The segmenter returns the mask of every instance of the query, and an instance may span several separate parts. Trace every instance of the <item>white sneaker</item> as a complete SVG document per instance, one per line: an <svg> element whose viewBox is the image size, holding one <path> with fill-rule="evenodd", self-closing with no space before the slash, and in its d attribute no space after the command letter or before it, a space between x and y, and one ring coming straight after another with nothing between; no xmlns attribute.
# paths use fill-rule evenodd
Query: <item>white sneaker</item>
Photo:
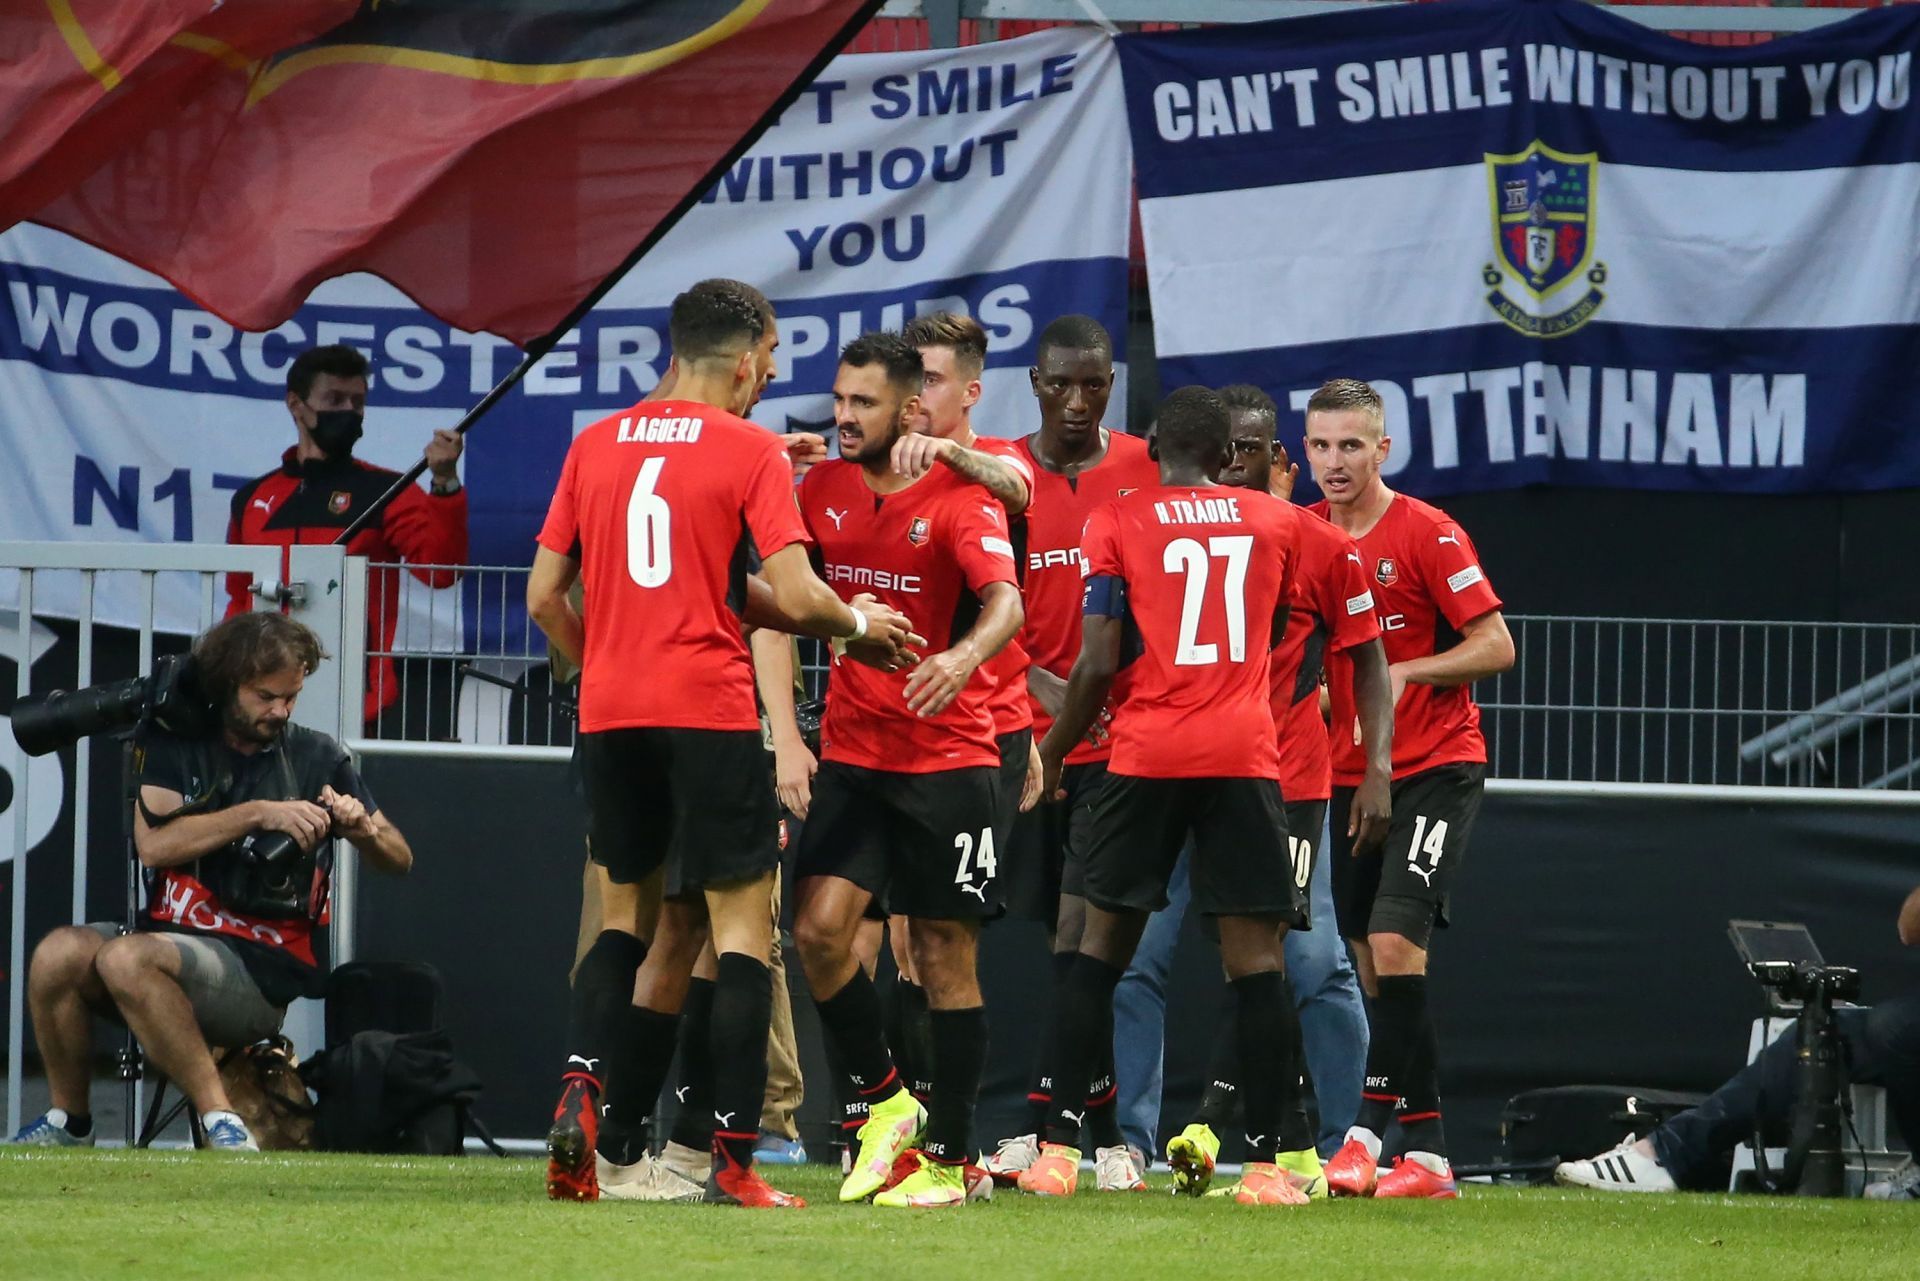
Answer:
<svg viewBox="0 0 1920 1281"><path fill-rule="evenodd" d="M673 1202L699 1200L704 1192L703 1186L682 1177L651 1156L646 1156L630 1165L617 1165L595 1153L596 1175L601 1199L649 1202Z"/></svg>
<svg viewBox="0 0 1920 1281"><path fill-rule="evenodd" d="M1911 1158L1892 1173L1888 1179L1867 1185L1863 1194L1865 1199L1885 1201L1920 1200L1920 1164Z"/></svg>
<svg viewBox="0 0 1920 1281"><path fill-rule="evenodd" d="M7 1142L18 1145L67 1148L72 1147L93 1147L96 1142L96 1135L92 1130L84 1137L74 1137L67 1128L70 1118L68 1113L58 1108L51 1108L43 1115L29 1122Z"/></svg>
<svg viewBox="0 0 1920 1281"><path fill-rule="evenodd" d="M242 1119L235 1113L228 1111L214 1111L203 1115L202 1122L205 1132L207 1150L233 1152L259 1152L259 1147Z"/></svg>
<svg viewBox="0 0 1920 1281"><path fill-rule="evenodd" d="M1096 1188L1103 1192L1146 1190L1146 1184L1131 1149L1124 1145L1096 1149L1095 1156Z"/></svg>
<svg viewBox="0 0 1920 1281"><path fill-rule="evenodd" d="M1635 1150L1636 1137L1630 1134L1615 1148L1589 1159L1559 1164L1553 1177L1558 1184L1608 1191L1644 1193L1676 1192L1678 1188L1674 1180L1658 1161Z"/></svg>
<svg viewBox="0 0 1920 1281"><path fill-rule="evenodd" d="M1000 1141L995 1152L980 1163L997 1184L1009 1185L1017 1181L1020 1174L1032 1167L1038 1159L1041 1145L1037 1134L1024 1134Z"/></svg>
<svg viewBox="0 0 1920 1281"><path fill-rule="evenodd" d="M710 1152L698 1150L669 1140L663 1147L657 1159L660 1164L673 1173L690 1182L703 1186L712 1170L712 1157Z"/></svg>

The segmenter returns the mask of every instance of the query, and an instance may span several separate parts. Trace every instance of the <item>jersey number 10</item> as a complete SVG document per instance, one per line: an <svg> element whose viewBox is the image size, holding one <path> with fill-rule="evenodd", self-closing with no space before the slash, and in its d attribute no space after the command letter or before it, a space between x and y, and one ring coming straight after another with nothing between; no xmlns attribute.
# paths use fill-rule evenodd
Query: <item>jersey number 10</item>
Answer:
<svg viewBox="0 0 1920 1281"><path fill-rule="evenodd" d="M1246 661L1246 620L1244 591L1253 540L1252 535L1211 536L1204 547L1197 539L1179 538L1166 545L1163 568L1169 573L1184 573L1185 581L1178 641L1174 660L1176 665L1212 665L1220 661L1217 643L1197 644L1200 618L1210 578L1212 558L1224 559L1226 563L1223 585L1229 661L1237 664Z"/></svg>
<svg viewBox="0 0 1920 1281"><path fill-rule="evenodd" d="M672 573L671 512L666 499L654 491L666 460L656 455L643 461L627 504L627 567L631 579L643 588L656 588L666 583Z"/></svg>

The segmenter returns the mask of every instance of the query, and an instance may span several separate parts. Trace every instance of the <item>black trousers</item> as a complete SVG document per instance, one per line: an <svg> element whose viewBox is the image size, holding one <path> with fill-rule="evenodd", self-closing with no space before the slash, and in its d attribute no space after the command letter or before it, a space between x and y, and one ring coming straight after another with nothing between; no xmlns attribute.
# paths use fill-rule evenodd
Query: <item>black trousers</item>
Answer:
<svg viewBox="0 0 1920 1281"><path fill-rule="evenodd" d="M1682 1188L1705 1190L1717 1182L1724 1154L1740 1143L1750 1141L1757 1125L1766 1133L1786 1126L1797 1092L1798 1027L1778 1037L1753 1061L1711 1095L1705 1103L1670 1119L1650 1135L1658 1160ZM1835 1011L1849 1081L1885 1088L1890 1117L1910 1149L1920 1142L1920 994L1909 994L1863 1010Z"/></svg>

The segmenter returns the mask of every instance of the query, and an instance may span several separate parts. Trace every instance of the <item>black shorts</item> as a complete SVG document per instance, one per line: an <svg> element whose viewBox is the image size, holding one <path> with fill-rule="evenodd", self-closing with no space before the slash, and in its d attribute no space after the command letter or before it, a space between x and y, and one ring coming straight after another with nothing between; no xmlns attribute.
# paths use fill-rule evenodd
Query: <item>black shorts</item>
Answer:
<svg viewBox="0 0 1920 1281"><path fill-rule="evenodd" d="M996 834L998 768L985 766L919 774L882 771L830 761L822 762L813 784L812 800L796 853L795 879L834 875L868 890L891 913L927 919L989 919L1002 913Z"/></svg>
<svg viewBox="0 0 1920 1281"><path fill-rule="evenodd" d="M1009 913L1019 918L1040 921L1050 929L1057 923L1061 895L1083 896L1085 864L1092 828L1092 800L1108 773L1104 761L1064 766L1060 783L1068 798L1058 802L1043 799L1028 813L1013 816L1006 894Z"/></svg>
<svg viewBox="0 0 1920 1281"><path fill-rule="evenodd" d="M780 866L779 815L770 761L759 732L672 728L633 728L578 734L577 756L588 802L590 856L619 884L637 884L665 867L664 895L680 899L704 889L754 879Z"/></svg>
<svg viewBox="0 0 1920 1281"><path fill-rule="evenodd" d="M1483 794L1486 766L1479 763L1458 763L1436 767L1395 781L1391 788L1392 816L1387 841L1368 855L1353 859L1346 833L1355 788L1336 786L1331 804L1330 855L1337 920L1343 937L1362 938L1373 932L1402 932L1398 929L1374 930L1377 901L1386 898L1408 899L1431 905L1434 926L1447 927L1450 918L1449 889L1463 858Z"/></svg>
<svg viewBox="0 0 1920 1281"><path fill-rule="evenodd" d="M1294 870L1279 787L1272 779L1224 778L1149 779L1110 773L1092 802L1093 824L1086 866L1086 897L1091 904L1108 911L1155 911L1167 905L1166 886L1181 850L1191 836L1193 853L1190 871L1193 909L1210 916L1278 916L1289 924L1303 923L1306 895Z"/></svg>
<svg viewBox="0 0 1920 1281"><path fill-rule="evenodd" d="M1000 756L995 834L996 848L1003 853L1011 852L1015 822L1019 815L1019 805L1025 787L1032 737L1032 729L1023 729L998 736L997 740Z"/></svg>
<svg viewBox="0 0 1920 1281"><path fill-rule="evenodd" d="M1311 880L1317 865L1328 811L1328 801L1285 802L1284 813L1296 884L1302 896L1300 916L1295 928L1311 929Z"/></svg>

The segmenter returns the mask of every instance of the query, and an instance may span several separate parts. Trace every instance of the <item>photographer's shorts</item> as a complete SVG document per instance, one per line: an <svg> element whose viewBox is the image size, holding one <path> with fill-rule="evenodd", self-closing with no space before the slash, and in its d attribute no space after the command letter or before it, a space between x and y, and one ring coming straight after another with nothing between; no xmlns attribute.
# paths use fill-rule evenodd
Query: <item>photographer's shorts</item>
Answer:
<svg viewBox="0 0 1920 1281"><path fill-rule="evenodd" d="M198 1025L210 1048L231 1048L249 1045L279 1031L286 1011L269 1003L249 973L236 948L219 937L163 932L143 932L145 937L159 939L173 946L180 958L179 984L189 1001ZM119 935L120 927L112 922L96 922L86 925L109 942Z"/></svg>
<svg viewBox="0 0 1920 1281"><path fill-rule="evenodd" d="M1336 913L1342 937L1362 938L1371 933L1397 933L1425 948L1424 928L1407 918L1410 908L1427 918L1427 928L1449 925L1449 890L1466 850L1484 791L1485 764L1459 763L1436 767L1392 782L1390 831L1383 846L1356 860L1347 836L1354 787L1335 787L1331 807L1329 853Z"/></svg>
<svg viewBox="0 0 1920 1281"><path fill-rule="evenodd" d="M674 900L707 889L758 878L780 867L779 814L770 759L757 730L734 731L673 728L633 728L579 734L578 755L588 803L591 855L617 884L637 884L664 867L664 896Z"/></svg>

